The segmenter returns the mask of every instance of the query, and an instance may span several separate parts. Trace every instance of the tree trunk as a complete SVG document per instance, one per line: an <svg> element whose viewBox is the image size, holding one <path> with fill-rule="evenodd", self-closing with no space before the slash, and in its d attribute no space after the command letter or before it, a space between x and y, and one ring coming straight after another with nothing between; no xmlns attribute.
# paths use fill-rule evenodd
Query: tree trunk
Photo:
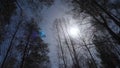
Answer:
<svg viewBox="0 0 120 68"><path fill-rule="evenodd" d="M120 28L120 21L119 21L115 18L106 10L94 0L93 1L93 3L97 6L105 13L115 22L115 24L119 26Z"/></svg>
<svg viewBox="0 0 120 68"><path fill-rule="evenodd" d="M27 42L25 46L25 49L24 50L22 59L21 63L20 68L24 68L24 64L27 53L28 48L30 41L32 30L28 36L27 41Z"/></svg>
<svg viewBox="0 0 120 68"><path fill-rule="evenodd" d="M22 22L22 19L18 24L16 29L11 40L8 48L4 59L3 60L2 65L1 63L1 68L4 68L5 61L7 60L7 56L8 56L10 51L12 47L12 44L16 35L16 34L18 31Z"/></svg>

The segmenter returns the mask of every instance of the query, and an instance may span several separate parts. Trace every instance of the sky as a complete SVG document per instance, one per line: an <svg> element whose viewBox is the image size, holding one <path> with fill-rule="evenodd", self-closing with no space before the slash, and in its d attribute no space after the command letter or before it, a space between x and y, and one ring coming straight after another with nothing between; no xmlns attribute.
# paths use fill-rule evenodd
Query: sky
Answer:
<svg viewBox="0 0 120 68"><path fill-rule="evenodd" d="M43 18L42 23L39 24L43 32L44 31L46 35L45 39L44 37L43 40L47 43L48 43L49 48L50 52L49 55L52 67L53 68L57 68L58 67L57 64L57 54L56 50L57 52L56 48L57 50L56 45L57 45L54 31L53 25L54 21L56 18L67 17L66 11L67 13L69 10L67 6L66 5L62 5L64 4L59 0L55 0L54 4L49 8L44 8L41 13L43 16Z"/></svg>

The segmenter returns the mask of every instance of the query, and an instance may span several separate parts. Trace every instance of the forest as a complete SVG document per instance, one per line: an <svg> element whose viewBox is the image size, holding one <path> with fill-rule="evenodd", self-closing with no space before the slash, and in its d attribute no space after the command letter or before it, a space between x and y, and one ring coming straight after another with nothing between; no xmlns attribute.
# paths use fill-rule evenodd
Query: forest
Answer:
<svg viewBox="0 0 120 68"><path fill-rule="evenodd" d="M120 68L120 0L0 0L0 68Z"/></svg>

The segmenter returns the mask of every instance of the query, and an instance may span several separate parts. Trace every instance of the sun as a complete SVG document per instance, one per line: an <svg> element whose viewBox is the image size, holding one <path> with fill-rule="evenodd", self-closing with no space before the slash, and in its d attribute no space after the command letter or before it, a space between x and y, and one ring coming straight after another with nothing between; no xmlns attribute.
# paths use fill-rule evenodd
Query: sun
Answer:
<svg viewBox="0 0 120 68"><path fill-rule="evenodd" d="M72 26L69 28L69 32L70 36L75 38L78 37L79 33L79 28L76 26Z"/></svg>

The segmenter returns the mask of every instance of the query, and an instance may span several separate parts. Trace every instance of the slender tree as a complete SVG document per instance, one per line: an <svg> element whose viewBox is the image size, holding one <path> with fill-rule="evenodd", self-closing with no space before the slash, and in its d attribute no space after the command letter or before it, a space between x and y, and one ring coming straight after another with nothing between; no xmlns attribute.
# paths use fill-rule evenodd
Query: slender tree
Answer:
<svg viewBox="0 0 120 68"><path fill-rule="evenodd" d="M117 40L119 44L120 40L119 42L120 39L118 35L116 35L118 34L111 30L113 29L109 27L110 22L112 22L118 26L115 27L119 26L118 27L120 26L119 22L120 23L119 19L115 17L115 15L113 13L112 14L110 10L108 12L108 9L110 9L108 6L105 6L105 9L101 4L105 3L103 4L107 5L107 4L111 5L112 3L109 1L104 2L103 0L101 1L91 0L93 1L89 0L86 1L82 0L73 0L72 3L73 5L74 3L75 9L73 10L78 11L78 14L82 12L89 14L92 18L93 16L93 19L97 20L96 21L100 20L98 21L100 22L96 22L102 25L107 29L105 30L109 30L108 31L111 35L111 37L112 35L115 40L116 38L116 42Z"/></svg>

